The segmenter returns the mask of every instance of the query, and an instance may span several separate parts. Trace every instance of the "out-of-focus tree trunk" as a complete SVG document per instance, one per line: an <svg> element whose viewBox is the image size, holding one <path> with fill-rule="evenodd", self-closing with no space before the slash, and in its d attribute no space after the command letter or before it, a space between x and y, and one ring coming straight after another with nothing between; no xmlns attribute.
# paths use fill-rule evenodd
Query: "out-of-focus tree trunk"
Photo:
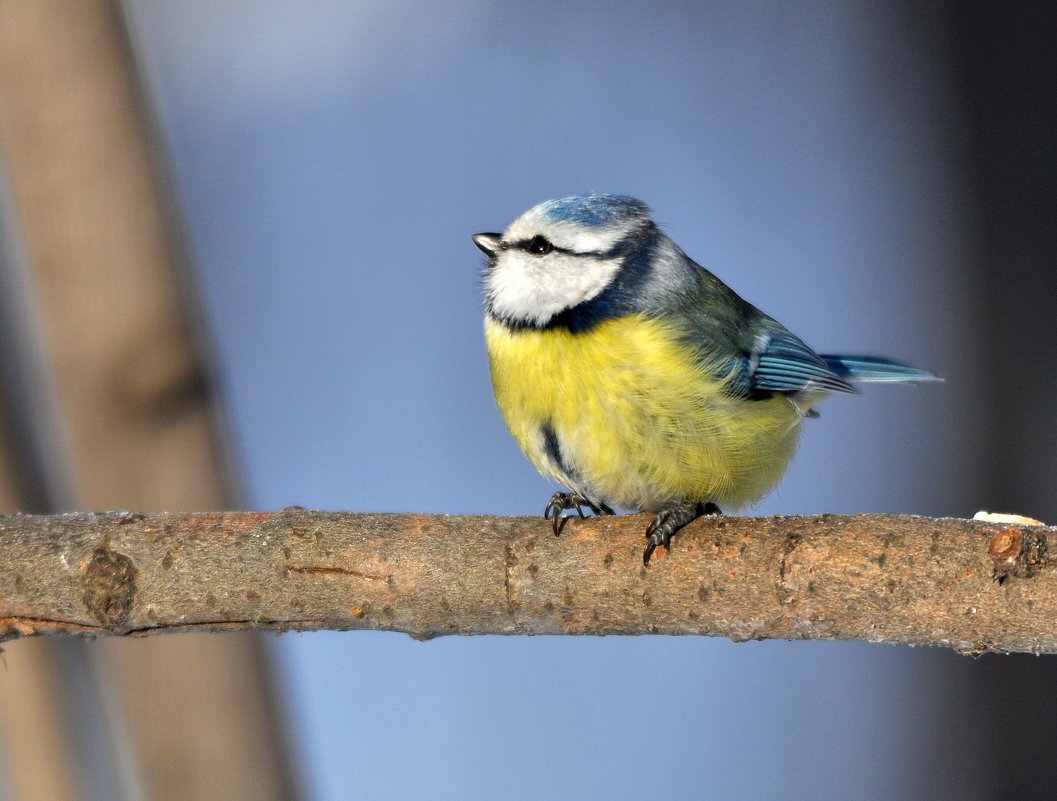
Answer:
<svg viewBox="0 0 1057 801"><path fill-rule="evenodd" d="M4 157L10 212L39 328L19 332L41 369L21 379L32 383L19 410L53 433L51 465L63 464L66 495L49 499L50 511L128 507L159 510L220 509L234 504L208 373L180 269L182 258L154 148L149 115L141 96L119 5L105 0L0 0L0 151ZM155 642L64 644L79 651L69 663L80 666L82 684L96 685L99 707L91 717L101 720L122 795L155 799L288 799L294 795L270 689L266 660L258 639L244 635L232 638L187 637ZM106 757L96 743L101 732L70 729L75 703L64 678L43 673L55 644L16 643L3 654L9 667L0 684L3 739L9 748L4 769L14 799L92 797L76 767ZM6 510L26 508L17 491L20 455L8 452ZM26 716L34 717L41 734L32 742ZM40 756L36 762L24 759L25 750Z"/></svg>

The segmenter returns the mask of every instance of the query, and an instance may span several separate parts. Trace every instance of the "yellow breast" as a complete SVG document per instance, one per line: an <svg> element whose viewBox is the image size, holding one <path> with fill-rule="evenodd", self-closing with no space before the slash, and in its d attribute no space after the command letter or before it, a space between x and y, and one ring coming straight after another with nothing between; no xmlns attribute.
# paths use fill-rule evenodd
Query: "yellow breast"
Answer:
<svg viewBox="0 0 1057 801"><path fill-rule="evenodd" d="M575 334L563 329L515 331L489 318L486 322L486 339L497 405L515 439L538 469L595 500L619 507L655 511L660 505L674 500L711 501L736 507L759 499L777 483L794 452L802 411L782 395L756 401L733 397L724 391L725 381L685 347L662 321L635 315L604 322L587 333ZM548 426L555 434L564 464L574 470L576 487L549 455L543 429Z"/></svg>

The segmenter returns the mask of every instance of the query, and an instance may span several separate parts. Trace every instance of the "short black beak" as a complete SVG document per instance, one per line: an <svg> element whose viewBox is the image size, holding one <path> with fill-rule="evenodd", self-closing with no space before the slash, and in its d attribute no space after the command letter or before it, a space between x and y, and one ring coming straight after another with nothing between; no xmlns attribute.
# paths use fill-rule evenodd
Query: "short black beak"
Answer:
<svg viewBox="0 0 1057 801"><path fill-rule="evenodd" d="M496 233L480 233L472 236L472 240L477 247L490 257L494 257L501 247L502 241L501 235Z"/></svg>

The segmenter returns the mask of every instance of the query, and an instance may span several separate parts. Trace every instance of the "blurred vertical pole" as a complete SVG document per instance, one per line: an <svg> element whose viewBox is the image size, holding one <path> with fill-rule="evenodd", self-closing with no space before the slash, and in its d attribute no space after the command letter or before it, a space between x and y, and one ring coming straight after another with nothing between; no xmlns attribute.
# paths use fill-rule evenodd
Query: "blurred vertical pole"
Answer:
<svg viewBox="0 0 1057 801"><path fill-rule="evenodd" d="M968 126L970 176L973 182L978 260L973 266L979 308L985 311L979 322L989 352L980 355L981 386L988 408L987 475L988 502L1051 522L1057 519L1057 500L1052 483L1057 467L1057 425L1055 421L1057 314L1053 311L1057 290L1057 49L1057 6L1046 3L1016 2L1002 5L976 0L952 4L950 14L954 24Z"/></svg>
<svg viewBox="0 0 1057 801"><path fill-rule="evenodd" d="M175 238L119 7L108 0L0 0L0 141L14 220L18 225L52 384L72 492L57 504L90 509L203 510L235 505L222 454L217 414L193 324L195 318L179 274L180 251ZM254 637L191 635L124 643L99 641L83 647L98 683L125 796L155 799L287 799L295 796L260 640ZM44 782L73 763L55 745L71 736L53 732L37 744L43 758L34 781ZM53 796L44 787L10 779L20 755L12 752L5 768L14 800L71 797L61 786ZM53 685L15 691L42 695L37 710L59 710L57 723L74 718L72 693L62 698ZM16 742L30 727L26 719L0 721L7 743ZM16 663L34 643L17 643L4 656Z"/></svg>
<svg viewBox="0 0 1057 801"><path fill-rule="evenodd" d="M1057 7L1048 3L971 1L948 4L967 124L961 134L968 146L965 162L972 189L975 259L964 268L974 287L980 348L974 355L973 386L957 388L977 398L983 409L982 448L977 463L982 508L1026 514L1051 523L1057 521L1054 475L1057 470L1057 418L1053 404L1057 393L1057 314L1054 309L1057 286L1057 56L1053 43L1057 30ZM952 726L972 729L974 752L959 751L960 760L985 765L991 781L981 787L981 797L1057 798L1057 764L1027 744L1052 743L1057 732L1057 695L1049 690L1057 680L1057 664L1052 657L1014 656L960 662L951 673L962 692L950 701Z"/></svg>
<svg viewBox="0 0 1057 801"><path fill-rule="evenodd" d="M63 642L43 640L27 642L25 647L11 647L0 663L0 798L25 799L45 798L54 801L77 801L81 796L76 790L77 758L69 740L71 726L62 706L64 683L59 668ZM0 328L0 400L0 514L41 509L36 494L16 468L27 458L15 430L17 416L13 400L6 392L11 383L10 332L6 325ZM0 281L0 315L7 309L9 281ZM0 272L12 269L11 265L0 263Z"/></svg>
<svg viewBox="0 0 1057 801"><path fill-rule="evenodd" d="M4 161L0 157L0 514L47 511L66 507L73 496L54 425L58 417L46 376L37 321L27 283L25 256L12 212ZM101 787L88 788L85 751L74 742L75 723L68 671L70 654L80 651L73 643L44 639L8 645L0 665L0 798L16 800L43 798L59 801L101 798ZM3 117L3 76L6 69L2 7L0 7L0 121Z"/></svg>

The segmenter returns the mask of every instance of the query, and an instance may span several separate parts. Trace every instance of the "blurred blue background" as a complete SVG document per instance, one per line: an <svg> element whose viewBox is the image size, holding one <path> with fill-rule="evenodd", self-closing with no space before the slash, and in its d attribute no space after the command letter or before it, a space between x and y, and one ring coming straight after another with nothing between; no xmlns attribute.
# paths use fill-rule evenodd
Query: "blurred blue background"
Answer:
<svg viewBox="0 0 1057 801"><path fill-rule="evenodd" d="M987 335L973 320L981 296L968 268L978 259L964 136L972 108L964 98L949 18L939 10L902 4L602 3L224 2L170 0L125 5L156 114L217 363L248 508L305 507L367 511L539 514L553 489L525 461L494 410L481 334L480 256L469 235L502 228L531 204L565 194L600 190L639 196L686 252L819 350L875 353L904 359L946 375L945 386L868 388L860 397L830 399L807 429L788 478L754 513L895 512L964 516L1015 496L994 497L974 463L986 450L981 425L989 410L973 357ZM312 799L497 798L988 798L989 763L963 758L974 750L968 689L975 663L951 653L851 643L732 643L704 638L449 638L422 644L393 633L318 634L278 638L274 646L305 784ZM1055 516L1054 506L1009 511Z"/></svg>

